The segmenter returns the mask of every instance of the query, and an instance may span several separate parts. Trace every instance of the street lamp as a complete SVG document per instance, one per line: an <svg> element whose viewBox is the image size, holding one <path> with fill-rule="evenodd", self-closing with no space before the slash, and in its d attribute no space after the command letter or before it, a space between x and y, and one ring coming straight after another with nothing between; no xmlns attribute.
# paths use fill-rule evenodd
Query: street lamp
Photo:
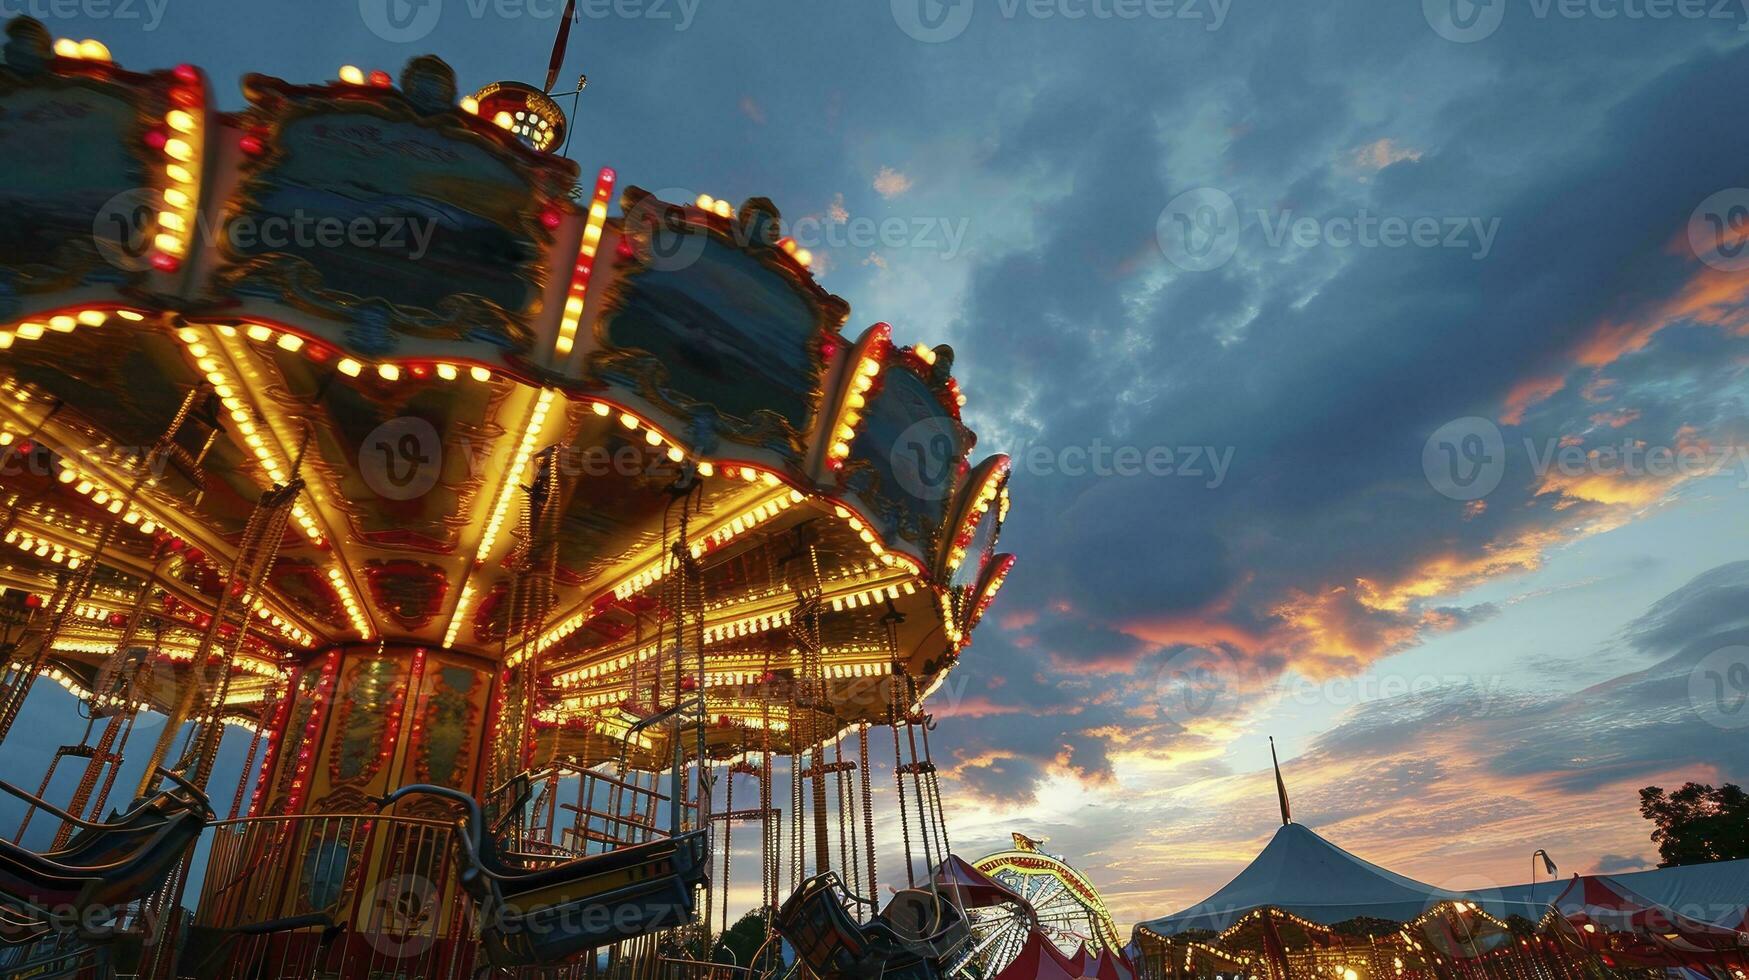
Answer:
<svg viewBox="0 0 1749 980"><path fill-rule="evenodd" d="M1541 857L1541 864L1551 878L1557 874L1558 869L1546 850L1539 848L1531 854L1532 877L1531 897L1534 902L1534 892L1537 879L1537 859Z"/></svg>

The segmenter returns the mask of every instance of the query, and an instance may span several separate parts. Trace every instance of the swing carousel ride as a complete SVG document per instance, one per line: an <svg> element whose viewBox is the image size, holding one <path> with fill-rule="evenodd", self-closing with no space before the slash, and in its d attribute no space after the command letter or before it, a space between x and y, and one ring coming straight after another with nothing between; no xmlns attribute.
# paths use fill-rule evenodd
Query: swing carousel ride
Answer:
<svg viewBox="0 0 1749 980"><path fill-rule="evenodd" d="M1014 896L949 856L925 700L958 660L1013 560L995 549L1009 501L1006 458L974 459L949 347L903 346L884 323L847 336L848 304L819 287L771 201L660 200L604 171L580 185L560 106L539 88L503 81L463 98L442 60L414 57L399 76L348 67L318 85L247 75L241 112L220 112L201 70L124 71L98 41L60 40L24 17L9 22L0 85L0 414L1 747L8 773L41 773L38 787L0 786L25 803L25 824L0 850L0 966L118 967L145 976L459 976L481 966L686 976L729 920L733 880L769 925L761 956L738 970L933 976L963 965L965 904ZM71 704L43 680L74 695L84 738L36 760L14 730L28 696ZM236 786L212 784L221 744L246 760ZM871 750L900 818L877 825ZM145 778L116 788L125 753ZM881 910L879 881L908 883ZM131 739L147 711L170 722Z"/></svg>

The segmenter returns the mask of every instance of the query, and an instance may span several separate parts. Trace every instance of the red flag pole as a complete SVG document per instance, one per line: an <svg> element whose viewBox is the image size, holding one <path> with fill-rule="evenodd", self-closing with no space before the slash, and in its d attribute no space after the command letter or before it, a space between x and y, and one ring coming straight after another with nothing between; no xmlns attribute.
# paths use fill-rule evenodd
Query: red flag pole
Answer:
<svg viewBox="0 0 1749 980"><path fill-rule="evenodd" d="M575 17L576 0L567 0L550 58L548 72L543 92L551 94L562 67L567 47L571 26Z"/></svg>

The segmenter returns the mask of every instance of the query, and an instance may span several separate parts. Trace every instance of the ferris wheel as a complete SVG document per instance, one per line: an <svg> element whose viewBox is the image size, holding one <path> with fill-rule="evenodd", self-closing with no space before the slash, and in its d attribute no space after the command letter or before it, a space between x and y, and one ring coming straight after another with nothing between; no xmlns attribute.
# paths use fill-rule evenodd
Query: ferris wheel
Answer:
<svg viewBox="0 0 1749 980"><path fill-rule="evenodd" d="M1039 850L1040 841L1015 832L1014 848L990 854L974 862L974 866L1026 900L1035 912L1038 931L1068 956L1084 945L1090 954L1122 948L1115 925L1093 884L1062 859ZM970 963L982 977L992 977L1019 955L1033 926L1032 918L1015 909L1000 907L970 911L975 940Z"/></svg>

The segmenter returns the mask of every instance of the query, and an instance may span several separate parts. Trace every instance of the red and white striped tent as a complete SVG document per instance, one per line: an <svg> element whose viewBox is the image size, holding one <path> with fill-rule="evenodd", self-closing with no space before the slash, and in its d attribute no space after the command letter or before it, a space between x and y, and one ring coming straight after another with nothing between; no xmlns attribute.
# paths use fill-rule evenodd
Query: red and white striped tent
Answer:
<svg viewBox="0 0 1749 980"><path fill-rule="evenodd" d="M1721 962L1749 964L1749 919L1741 907L1725 910L1710 907L1680 908L1651 901L1608 876L1575 876L1553 904L1566 938L1600 955L1612 955L1634 961L1632 965L1676 967Z"/></svg>

